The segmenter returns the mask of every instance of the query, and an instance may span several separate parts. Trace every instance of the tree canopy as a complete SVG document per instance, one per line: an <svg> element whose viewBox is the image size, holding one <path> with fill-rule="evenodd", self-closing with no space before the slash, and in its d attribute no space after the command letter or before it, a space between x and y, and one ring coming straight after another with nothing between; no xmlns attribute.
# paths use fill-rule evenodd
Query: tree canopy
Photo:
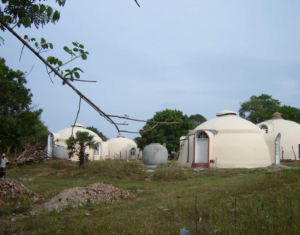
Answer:
<svg viewBox="0 0 300 235"><path fill-rule="evenodd" d="M3 4L0 8L0 17L6 24L15 26L19 27L22 25L26 28L31 26L32 24L37 28L51 22L54 23L58 21L60 17L60 13L52 7L44 4L40 2L45 2L48 0L1 0L2 4ZM66 0L56 0L55 2L60 6L64 6ZM0 22L0 29L5 32L5 27Z"/></svg>
<svg viewBox="0 0 300 235"><path fill-rule="evenodd" d="M251 96L249 100L242 103L241 102L241 106L239 110L239 114L241 117L246 119L256 124L272 118L272 116L275 112L279 112L281 113L283 118L289 120L294 121L300 123L300 110L297 108L285 105L281 106L281 102L280 101L275 99L271 96L266 94L263 94L259 96Z"/></svg>
<svg viewBox="0 0 300 235"><path fill-rule="evenodd" d="M188 116L183 114L180 110L173 110L168 109L155 113L154 117L147 121L159 121L174 122L178 122L178 124L162 124L150 131L142 133L143 131L151 128L153 124L147 123L140 131L141 137L134 138L139 148L142 149L147 145L154 143L162 143L168 141L179 140L181 136L187 135L188 131L193 128L193 124L189 120ZM179 147L179 142L172 143L168 143L167 148L169 152L174 151L178 151Z"/></svg>
<svg viewBox="0 0 300 235"><path fill-rule="evenodd" d="M193 124L194 128L195 128L202 123L208 120L203 116L200 114L194 114L196 115L191 115L189 118L190 122Z"/></svg>
<svg viewBox="0 0 300 235"><path fill-rule="evenodd" d="M29 89L25 87L26 81L24 73L20 71L14 71L8 68L5 64L5 60L0 57L0 135L0 147L2 151L10 152L10 150L21 151L30 145L39 143L45 146L49 130L47 128L40 119L42 109L34 110L34 107L31 107L32 103L32 95Z"/></svg>
<svg viewBox="0 0 300 235"><path fill-rule="evenodd" d="M92 126L88 127L85 128L88 129L92 131L98 135L103 141L107 141L108 139L105 135L96 128Z"/></svg>

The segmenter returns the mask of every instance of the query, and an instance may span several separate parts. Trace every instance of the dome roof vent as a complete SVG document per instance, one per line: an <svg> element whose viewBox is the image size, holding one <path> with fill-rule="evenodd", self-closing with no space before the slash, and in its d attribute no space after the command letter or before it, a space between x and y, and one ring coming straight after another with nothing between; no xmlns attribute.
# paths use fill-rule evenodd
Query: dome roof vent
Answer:
<svg viewBox="0 0 300 235"><path fill-rule="evenodd" d="M231 115L236 116L236 112L227 110L224 110L219 112L215 115L219 117L224 116Z"/></svg>
<svg viewBox="0 0 300 235"><path fill-rule="evenodd" d="M71 127L82 127L83 129L83 125L78 123L74 124L76 125L72 124Z"/></svg>
<svg viewBox="0 0 300 235"><path fill-rule="evenodd" d="M278 112L275 112L273 115L272 121L273 120L280 119L284 119L281 117L282 114Z"/></svg>

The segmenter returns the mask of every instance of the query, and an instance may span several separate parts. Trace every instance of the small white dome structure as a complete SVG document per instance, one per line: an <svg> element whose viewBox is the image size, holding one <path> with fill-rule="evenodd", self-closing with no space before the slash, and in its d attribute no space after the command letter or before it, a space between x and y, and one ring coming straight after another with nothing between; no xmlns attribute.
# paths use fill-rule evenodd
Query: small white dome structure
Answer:
<svg viewBox="0 0 300 235"><path fill-rule="evenodd" d="M138 154L137 149L138 151L137 145L135 142L129 139L125 138L121 135L118 135L116 138L110 139L107 141L108 147L108 157L106 158L115 159L136 159Z"/></svg>
<svg viewBox="0 0 300 235"><path fill-rule="evenodd" d="M202 167L206 168L210 167L227 168L248 168L265 167L275 163L280 164L278 146L280 139L280 134L275 134L267 136L254 124L246 120L236 116L236 112L225 110L222 111L217 113L217 118L205 122L201 124L193 130L189 131L188 136L184 139L181 138L180 147L180 153L178 163L183 166Z"/></svg>
<svg viewBox="0 0 300 235"><path fill-rule="evenodd" d="M52 157L53 155L53 149L59 146L67 148L66 141L72 134L72 128L73 130L73 134L75 137L75 133L79 131L83 132L87 132L93 136L95 141L97 145L97 149L91 149L87 148L86 153L89 154L89 160L100 160L102 155L103 156L106 154L104 148L101 147L104 143L100 137L97 134L90 130L84 128L82 124L76 123L75 125L71 125L71 126L72 127L61 130L56 133L50 133L48 136L48 144L47 148L48 152L48 156ZM74 156L71 160L76 161L78 160L78 156ZM68 156L59 156L59 158L64 159L68 159Z"/></svg>
<svg viewBox="0 0 300 235"><path fill-rule="evenodd" d="M146 146L143 150L143 163L147 165L151 165L166 164L168 159L168 152L166 148L162 145L158 143L153 143L151 144Z"/></svg>
<svg viewBox="0 0 300 235"><path fill-rule="evenodd" d="M282 136L281 141L281 149L282 159L290 159L295 160L295 159L299 160L300 156L300 124L297 123L292 121L286 120L282 118L280 113L277 112L273 114L273 118L270 120L262 122L256 125L261 129L264 130L267 134L267 135L279 132Z"/></svg>

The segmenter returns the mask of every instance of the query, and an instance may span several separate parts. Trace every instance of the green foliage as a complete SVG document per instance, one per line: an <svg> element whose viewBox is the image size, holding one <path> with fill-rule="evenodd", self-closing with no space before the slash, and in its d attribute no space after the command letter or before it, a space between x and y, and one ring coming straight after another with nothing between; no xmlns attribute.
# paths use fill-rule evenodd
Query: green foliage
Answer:
<svg viewBox="0 0 300 235"><path fill-rule="evenodd" d="M153 118L147 121L168 122L178 122L178 124L160 124L152 130L144 133L141 133L141 137L134 138L139 148L142 149L147 145L154 143L161 143L174 140L179 140L181 136L186 136L189 130L193 129L193 124L189 120L187 115L183 115L182 111L176 110L167 109L156 113ZM174 151L178 151L179 147L178 141L173 143L168 143L167 148L169 152ZM143 132L142 131L150 129L154 125L152 123L148 123L139 131Z"/></svg>
<svg viewBox="0 0 300 235"><path fill-rule="evenodd" d="M25 87L26 81L24 73L20 71L14 71L8 68L5 64L5 59L0 58L0 116L0 148L4 151L8 152L12 150L21 151L32 144L40 144L45 145L48 133L49 132L47 128L40 119L42 109L40 109L33 111L31 106L32 102L31 100L32 96L29 89Z"/></svg>
<svg viewBox="0 0 300 235"><path fill-rule="evenodd" d="M97 134L103 141L107 141L109 139L104 135L103 134L103 133L99 131L98 130L98 129L92 126L90 127L86 127L86 129L90 130Z"/></svg>
<svg viewBox="0 0 300 235"><path fill-rule="evenodd" d="M56 23L60 17L60 13L56 10L50 6L42 4L42 1L46 2L46 0L1 0L2 4L0 7L0 17L4 22L10 26L12 25L14 26L21 27L22 25L26 28L30 27L33 25L37 28L42 27L47 24L51 22L52 23ZM66 0L57 0L55 1L60 7L64 6ZM5 32L5 27L0 22L0 29Z"/></svg>
<svg viewBox="0 0 300 235"><path fill-rule="evenodd" d="M246 102L241 103L241 107L239 110L239 114L241 117L246 119L256 124L272 118L272 116L275 112L279 112L281 113L283 118L289 120L294 121L300 123L300 109L294 107L283 105L285 106L280 106L281 102L278 100L272 98L272 96L265 94L263 94L259 96L251 96L249 101L244 101Z"/></svg>
<svg viewBox="0 0 300 235"><path fill-rule="evenodd" d="M79 158L79 163L80 167L83 167L84 166L85 156L85 151L87 147L92 148L96 148L96 143L93 139L93 136L91 135L87 132L83 132L77 131L76 134L76 138L73 136L72 136L66 140L67 148L69 150L69 154L70 158L74 156L75 153Z"/></svg>
<svg viewBox="0 0 300 235"><path fill-rule="evenodd" d="M75 78L79 80L80 76L79 72L83 73L83 70L77 67L70 69L61 70L61 67L78 58L83 58L81 59L86 60L89 53L89 52L83 50L84 46L76 41L71 43L75 46L72 51L72 49L70 49L66 46L63 47L64 51L71 56L70 60L66 62L62 62L60 59L53 56L48 56L46 60L48 63L54 66L58 66L55 69L66 79L73 81L74 79ZM29 43L34 42L34 46L35 46L38 53L46 52L42 50L53 49L53 44L51 43L47 43L45 39L41 38L39 43L35 38L29 38L28 35L24 35L24 40L26 40L28 44ZM64 81L63 84L65 84Z"/></svg>
<svg viewBox="0 0 300 235"><path fill-rule="evenodd" d="M284 105L284 106L281 107L279 112L281 113L283 118L287 120L290 120L296 122L300 124L300 109L293 107Z"/></svg>
<svg viewBox="0 0 300 235"><path fill-rule="evenodd" d="M12 28L16 26L20 27L22 25L26 28L31 26L33 23L36 27L43 26L50 22L54 23L59 20L60 16L59 12L51 7L40 3L36 4L37 0L2 0L3 6L0 6L0 17L8 26ZM70 69L61 70L60 67L64 66L75 59L80 58L86 61L89 52L83 50L84 46L76 41L77 42L72 42L74 48L70 49L65 45L63 49L71 56L70 60L64 63L59 59L55 57L51 56L47 56L46 62L54 66L58 66L55 69L59 72L61 76L68 80L80 79L80 72L83 73L81 69L77 67ZM53 49L53 43L47 43L45 39L41 38L39 43L35 38L29 38L27 34L22 38L29 43L34 43L34 47L36 48L37 54L44 52L49 49ZM64 6L66 0L56 0L56 3L60 6ZM5 27L0 22L0 29L5 32ZM0 41L5 41L0 36ZM65 84L65 81L62 81L63 85ZM44 0L39 0L40 2Z"/></svg>
<svg viewBox="0 0 300 235"><path fill-rule="evenodd" d="M195 128L202 123L208 120L203 116L200 114L194 114L196 115L191 115L189 118L190 122L193 124L194 128Z"/></svg>

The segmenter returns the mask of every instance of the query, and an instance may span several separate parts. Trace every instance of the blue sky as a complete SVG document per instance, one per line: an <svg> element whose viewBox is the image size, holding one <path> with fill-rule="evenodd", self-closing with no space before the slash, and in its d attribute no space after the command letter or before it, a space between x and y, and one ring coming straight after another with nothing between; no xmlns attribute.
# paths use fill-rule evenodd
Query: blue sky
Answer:
<svg viewBox="0 0 300 235"><path fill-rule="evenodd" d="M62 49L66 45L71 47L71 41L81 42L90 54L86 61L78 60L70 64L71 68L77 66L84 70L81 79L97 80L97 83L75 83L73 84L106 113L140 119L149 119L157 112L167 108L180 110L185 114L202 114L208 119L214 118L217 111L226 109L238 112L241 103L249 99L253 95L268 94L279 100L284 104L299 108L300 91L300 13L300 1L292 0L245 0L241 1L225 0L165 0L139 1L141 8L137 7L133 0L106 0L90 1L68 0L63 8L54 5L61 13L61 20L54 25L48 25L40 29L15 29L20 34L38 38L43 37L54 44L54 50L42 55L59 57L64 61L70 59ZM77 111L79 97L68 87L62 85L58 78L53 78L54 84L50 82L43 64L25 48L21 62L19 57L22 46L9 32L0 32L6 44L0 47L0 56L5 58L9 67L29 72L33 65L35 67L27 78L29 87L33 94L33 102L43 109L42 119L53 133L73 124ZM110 138L114 138L117 134L116 130L83 101L78 121L85 126L94 126ZM130 122L130 126L122 126L119 128L137 132L145 124ZM123 134L128 138L135 138L136 134Z"/></svg>

